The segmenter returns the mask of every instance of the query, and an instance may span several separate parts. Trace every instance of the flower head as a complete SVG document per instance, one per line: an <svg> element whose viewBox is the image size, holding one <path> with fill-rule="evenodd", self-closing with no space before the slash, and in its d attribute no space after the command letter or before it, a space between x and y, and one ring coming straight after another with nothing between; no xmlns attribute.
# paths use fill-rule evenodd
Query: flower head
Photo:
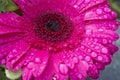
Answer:
<svg viewBox="0 0 120 80"><path fill-rule="evenodd" d="M33 78L35 80L67 80L68 76L73 80L81 79L79 80L85 80L87 76L91 78L95 79L99 77L99 72L105 68L105 66L111 62L112 56L118 49L113 43L114 41L118 39L118 35L114 32L118 29L118 24L116 20L116 13L109 8L109 4L107 0L13 0L18 5L20 9L23 14L21 16L13 12L4 13L0 14L0 51L0 64L6 64L6 69L12 69L16 71L21 68L22 70L22 76L23 80L29 80Z"/></svg>

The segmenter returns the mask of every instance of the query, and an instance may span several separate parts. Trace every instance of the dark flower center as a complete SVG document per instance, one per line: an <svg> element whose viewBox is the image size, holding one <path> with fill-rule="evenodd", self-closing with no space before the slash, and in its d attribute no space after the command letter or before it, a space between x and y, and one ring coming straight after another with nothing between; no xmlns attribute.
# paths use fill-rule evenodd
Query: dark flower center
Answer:
<svg viewBox="0 0 120 80"><path fill-rule="evenodd" d="M58 13L48 13L43 15L42 15L37 19L36 24L37 24L34 30L35 30L35 34L39 39L44 41L45 42L57 43L66 41L67 40L71 37L73 30L72 22L62 14Z"/></svg>
<svg viewBox="0 0 120 80"><path fill-rule="evenodd" d="M60 25L58 21L56 20L47 20L44 25L45 27L46 28L51 31L56 32L60 30Z"/></svg>

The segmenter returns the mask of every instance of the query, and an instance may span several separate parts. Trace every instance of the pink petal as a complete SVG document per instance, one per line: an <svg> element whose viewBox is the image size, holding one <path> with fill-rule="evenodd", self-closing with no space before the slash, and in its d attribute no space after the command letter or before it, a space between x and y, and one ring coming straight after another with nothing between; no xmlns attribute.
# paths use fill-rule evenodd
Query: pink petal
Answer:
<svg viewBox="0 0 120 80"><path fill-rule="evenodd" d="M55 54L57 60L58 58L62 64L63 63L69 67L69 68L73 69L75 65L75 63L78 63L78 55L80 55L76 53L75 55L75 51L64 51L62 52L61 52L57 54ZM59 64L60 64L60 63L59 62Z"/></svg>
<svg viewBox="0 0 120 80"><path fill-rule="evenodd" d="M51 79L55 80L53 79L58 80L65 80L63 79L67 80L68 76L68 74L62 74L60 71L60 64L58 59L53 55L51 55L49 59L49 61L44 71L41 75L41 76L35 79L35 80L39 80L37 79L42 80L53 80ZM66 67L61 67L61 70L64 68ZM66 71L65 68L64 70Z"/></svg>
<svg viewBox="0 0 120 80"><path fill-rule="evenodd" d="M31 71L27 68L22 68L22 80L31 80L33 72Z"/></svg>
<svg viewBox="0 0 120 80"><path fill-rule="evenodd" d="M25 42L24 39L22 40L20 40L16 42L13 44L11 45L14 45L9 54L7 58L7 64L6 65L8 69L13 68L15 72L17 70L22 66L23 66L25 59L26 56L28 56L27 52L30 47L30 45Z"/></svg>
<svg viewBox="0 0 120 80"><path fill-rule="evenodd" d="M99 72L95 66L93 65L92 64L89 68L88 72L88 76L94 79L97 79L99 76Z"/></svg>
<svg viewBox="0 0 120 80"><path fill-rule="evenodd" d="M107 47L111 55L113 55L117 50L118 52L118 47L114 44L106 44L105 46Z"/></svg>
<svg viewBox="0 0 120 80"><path fill-rule="evenodd" d="M87 62L83 61L79 61L79 63L74 66L76 67L72 70L70 71L72 71L70 75L70 78L73 80L80 80L78 79L82 80L86 80L87 74L87 73L89 66Z"/></svg>
<svg viewBox="0 0 120 80"><path fill-rule="evenodd" d="M24 35L20 33L21 34L17 33L8 33L10 34L6 34L0 35L0 44L5 44L17 41L24 38Z"/></svg>
<svg viewBox="0 0 120 80"><path fill-rule="evenodd" d="M87 28L91 28L89 27L93 28L92 27L96 29L96 28L99 29L104 29L102 30L106 29L104 30L110 30L114 31L118 29L118 24L116 20L108 20L102 21L103 20L99 21L89 21L85 23Z"/></svg>
<svg viewBox="0 0 120 80"><path fill-rule="evenodd" d="M30 25L31 27L31 22L28 20L27 20L24 18L13 12L8 12L10 13L4 13L0 14L0 28L2 28L2 26L5 27L5 31L7 28L9 32L9 29L11 29L10 32L13 28L13 30L19 30L19 29L24 31L24 29L28 29L29 27Z"/></svg>
<svg viewBox="0 0 120 80"><path fill-rule="evenodd" d="M24 32L21 30L9 27L8 26L0 25L0 36L4 34L15 33L19 33L17 34L22 33Z"/></svg>
<svg viewBox="0 0 120 80"><path fill-rule="evenodd" d="M24 15L34 18L32 17L36 17L37 14L38 16L38 12L40 8L40 6L41 4L39 3L43 1L35 0L14 0L14 1L19 7L23 12L23 14L26 14ZM44 2L45 4L45 1ZM27 4L26 5L26 3L27 3ZM32 10L32 11L31 12L31 10Z"/></svg>
<svg viewBox="0 0 120 80"><path fill-rule="evenodd" d="M25 57L25 64L24 62L23 72L22 76L23 80L31 80L29 79L33 76L36 77L40 76L43 72L47 64L47 63L49 56L48 52L46 51L39 50L37 49L33 49L33 48L28 52L29 56L28 55L26 59Z"/></svg>
<svg viewBox="0 0 120 80"><path fill-rule="evenodd" d="M100 1L92 0L71 0L70 3L74 8L80 11L80 13L84 12L85 11L90 9L88 8L97 7L95 6L103 3L107 0L98 0Z"/></svg>
<svg viewBox="0 0 120 80"><path fill-rule="evenodd" d="M109 53L108 49L100 44L90 40L86 40L81 43L81 47L79 49L85 53L87 54L85 55L88 55L92 57L92 59L96 60L97 61L104 63L110 63L111 61L111 57Z"/></svg>
<svg viewBox="0 0 120 80"><path fill-rule="evenodd" d="M100 70L104 70L106 65L103 63L98 62L94 62L97 69Z"/></svg>
<svg viewBox="0 0 120 80"><path fill-rule="evenodd" d="M8 43L8 44L1 45L0 48L1 49L0 54L0 65L2 65L6 63L6 58L10 52L10 51L13 47L14 46L10 44L12 43Z"/></svg>
<svg viewBox="0 0 120 80"><path fill-rule="evenodd" d="M86 28L86 33L85 37L91 39L93 39L93 41L98 42L104 44L106 44L111 43L119 38L118 34L115 32L111 30L106 29L101 27L100 29L100 27L98 28L96 23L96 25L94 24L89 24L91 25L87 25Z"/></svg>
<svg viewBox="0 0 120 80"><path fill-rule="evenodd" d="M111 10L110 9L108 3L109 2L105 3L104 3L100 5L94 7L90 9L85 12L84 21L93 20L101 20L112 19L116 19L117 15L116 13ZM108 10L109 8L109 12ZM107 9L106 10L106 8L107 8Z"/></svg>

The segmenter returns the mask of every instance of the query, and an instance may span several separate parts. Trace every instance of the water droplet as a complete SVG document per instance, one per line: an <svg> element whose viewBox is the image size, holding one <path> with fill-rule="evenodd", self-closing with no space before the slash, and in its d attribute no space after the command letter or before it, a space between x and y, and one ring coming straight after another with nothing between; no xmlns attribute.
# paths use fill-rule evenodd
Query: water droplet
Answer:
<svg viewBox="0 0 120 80"><path fill-rule="evenodd" d="M20 70L19 69L18 65L17 67L15 67L14 71Z"/></svg>
<svg viewBox="0 0 120 80"><path fill-rule="evenodd" d="M104 53L108 53L108 50L106 48L102 48L101 52L102 51Z"/></svg>
<svg viewBox="0 0 120 80"><path fill-rule="evenodd" d="M104 15L104 18L107 19L109 17L106 15Z"/></svg>
<svg viewBox="0 0 120 80"><path fill-rule="evenodd" d="M95 49L99 49L99 46L96 46Z"/></svg>
<svg viewBox="0 0 120 80"><path fill-rule="evenodd" d="M58 80L59 79L59 75L55 74L54 76L53 74L53 79L51 80Z"/></svg>
<svg viewBox="0 0 120 80"><path fill-rule="evenodd" d="M33 73L36 69L34 68L32 69Z"/></svg>
<svg viewBox="0 0 120 80"><path fill-rule="evenodd" d="M13 53L17 53L17 50L13 49Z"/></svg>
<svg viewBox="0 0 120 80"><path fill-rule="evenodd" d="M89 0L85 0L85 3L89 3L91 1Z"/></svg>
<svg viewBox="0 0 120 80"><path fill-rule="evenodd" d="M9 55L8 58L12 58L13 56L14 55Z"/></svg>
<svg viewBox="0 0 120 80"><path fill-rule="evenodd" d="M83 56L80 55L79 58L80 60L83 59Z"/></svg>
<svg viewBox="0 0 120 80"><path fill-rule="evenodd" d="M92 57L97 57L97 53L93 52L91 54Z"/></svg>
<svg viewBox="0 0 120 80"><path fill-rule="evenodd" d="M102 14L102 10L101 9L97 9L96 13L98 14Z"/></svg>
<svg viewBox="0 0 120 80"><path fill-rule="evenodd" d="M36 63L40 63L41 62L39 58L35 58L35 61Z"/></svg>
<svg viewBox="0 0 120 80"><path fill-rule="evenodd" d="M79 6L77 5L72 6L75 8L76 8Z"/></svg>
<svg viewBox="0 0 120 80"><path fill-rule="evenodd" d="M31 53L32 57L34 54L35 53Z"/></svg>
<svg viewBox="0 0 120 80"><path fill-rule="evenodd" d="M57 78L55 77L53 77L52 80L57 80Z"/></svg>
<svg viewBox="0 0 120 80"><path fill-rule="evenodd" d="M82 75L80 73L78 76L79 79L82 79Z"/></svg>
<svg viewBox="0 0 120 80"><path fill-rule="evenodd" d="M44 61L43 64L46 64L48 62Z"/></svg>
<svg viewBox="0 0 120 80"><path fill-rule="evenodd" d="M33 57L30 56L27 58L31 59Z"/></svg>
<svg viewBox="0 0 120 80"><path fill-rule="evenodd" d="M15 60L13 60L12 59L11 64L14 64L15 62Z"/></svg>
<svg viewBox="0 0 120 80"><path fill-rule="evenodd" d="M88 56L86 56L85 59L86 61L90 61L91 58Z"/></svg>
<svg viewBox="0 0 120 80"><path fill-rule="evenodd" d="M98 56L98 60L101 60L99 61L103 60L103 57L102 56Z"/></svg>
<svg viewBox="0 0 120 80"><path fill-rule="evenodd" d="M64 64L60 64L60 67L59 68L61 73L63 74L67 74L68 70L68 67Z"/></svg>
<svg viewBox="0 0 120 80"><path fill-rule="evenodd" d="M86 34L91 34L91 30L87 29L89 30L86 30Z"/></svg>
<svg viewBox="0 0 120 80"><path fill-rule="evenodd" d="M74 57L73 59L74 63L78 63L78 58Z"/></svg>
<svg viewBox="0 0 120 80"><path fill-rule="evenodd" d="M104 10L106 12L110 12L112 10L109 8L105 7Z"/></svg>
<svg viewBox="0 0 120 80"><path fill-rule="evenodd" d="M103 39L103 43L106 44L108 43L106 39Z"/></svg>
<svg viewBox="0 0 120 80"><path fill-rule="evenodd" d="M91 52L91 49L88 49L87 52Z"/></svg>
<svg viewBox="0 0 120 80"><path fill-rule="evenodd" d="M81 49L84 49L86 47L82 46L81 45Z"/></svg>
<svg viewBox="0 0 120 80"><path fill-rule="evenodd" d="M30 62L27 67L30 69L32 69L34 64L33 62Z"/></svg>

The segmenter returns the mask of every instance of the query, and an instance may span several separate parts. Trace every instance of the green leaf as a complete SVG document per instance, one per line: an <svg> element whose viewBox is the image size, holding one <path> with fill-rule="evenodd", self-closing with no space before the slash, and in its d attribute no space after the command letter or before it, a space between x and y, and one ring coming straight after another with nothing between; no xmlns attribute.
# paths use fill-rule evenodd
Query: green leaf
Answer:
<svg viewBox="0 0 120 80"><path fill-rule="evenodd" d="M3 12L5 12L14 11L18 9L17 5L11 0L0 0L0 13Z"/></svg>
<svg viewBox="0 0 120 80"><path fill-rule="evenodd" d="M0 69L0 80L9 80L6 76L4 71L4 67L1 66Z"/></svg>
<svg viewBox="0 0 120 80"><path fill-rule="evenodd" d="M12 80L15 80L20 78L22 74L21 69L15 72L14 72L11 70L6 70L5 68L5 73L7 77L8 78Z"/></svg>

